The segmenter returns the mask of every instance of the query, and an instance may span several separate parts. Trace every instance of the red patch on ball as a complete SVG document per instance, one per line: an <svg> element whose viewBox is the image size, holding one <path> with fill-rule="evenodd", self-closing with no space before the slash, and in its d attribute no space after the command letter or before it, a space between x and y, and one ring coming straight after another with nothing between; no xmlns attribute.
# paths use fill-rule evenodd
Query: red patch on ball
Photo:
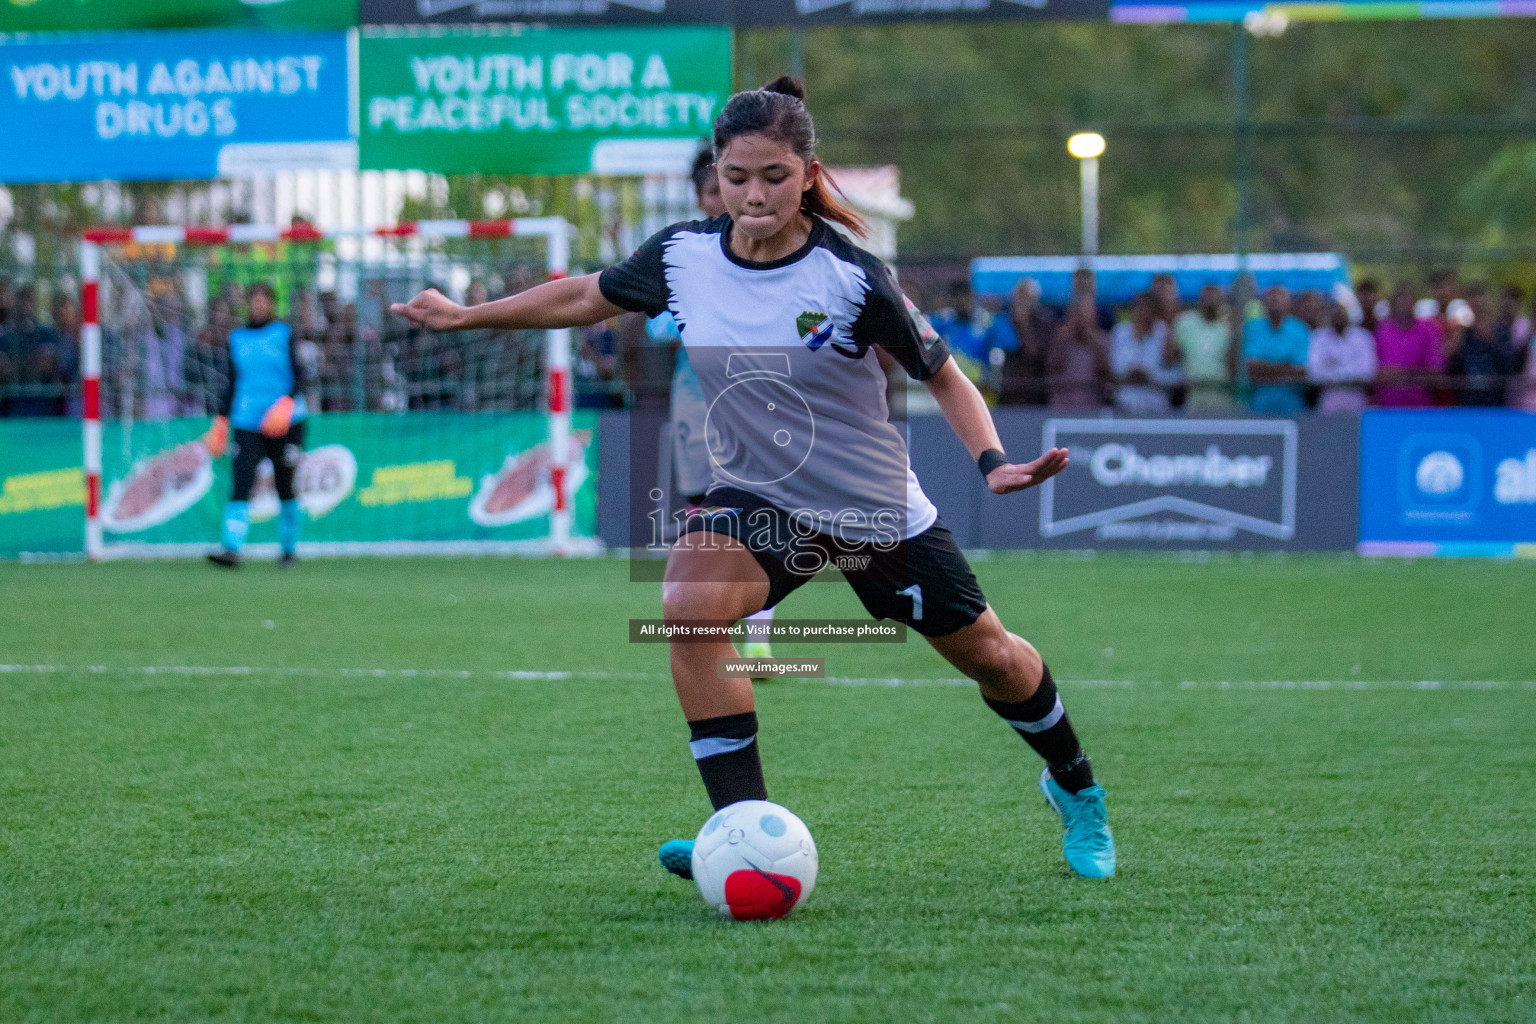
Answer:
<svg viewBox="0 0 1536 1024"><path fill-rule="evenodd" d="M801 881L791 876L766 872L755 869L733 871L725 880L725 899L735 920L761 920L781 918L788 914L798 902L802 891Z"/></svg>

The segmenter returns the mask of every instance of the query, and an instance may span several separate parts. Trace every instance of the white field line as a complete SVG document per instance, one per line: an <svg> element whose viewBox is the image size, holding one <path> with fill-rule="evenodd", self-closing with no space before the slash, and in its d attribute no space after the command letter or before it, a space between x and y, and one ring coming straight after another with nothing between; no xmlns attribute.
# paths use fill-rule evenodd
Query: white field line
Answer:
<svg viewBox="0 0 1536 1024"><path fill-rule="evenodd" d="M606 681L671 679L668 673L586 671L488 670L395 668L211 666L167 665L129 666L30 664L0 664L0 675L96 674L140 676L223 677L273 676L319 678L440 679L494 679L544 681L589 680ZM1062 685L1073 688L1286 691L1345 691L1536 690L1536 680L1514 681L1492 680L1445 681L1431 680L1343 680L1207 681L1185 680L1173 685L1158 680L1060 680ZM800 683L874 687L971 686L973 681L959 678L857 677L831 676L819 679L799 679Z"/></svg>

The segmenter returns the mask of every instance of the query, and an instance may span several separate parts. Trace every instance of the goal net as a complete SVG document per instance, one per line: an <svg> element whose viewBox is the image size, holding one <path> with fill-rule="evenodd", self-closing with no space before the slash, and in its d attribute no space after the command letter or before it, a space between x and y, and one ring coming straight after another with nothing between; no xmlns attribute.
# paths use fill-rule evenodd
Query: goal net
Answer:
<svg viewBox="0 0 1536 1024"><path fill-rule="evenodd" d="M244 324L246 288L265 281L277 294L277 316L290 324L309 417L295 486L304 521L300 555L510 553L584 554L595 551L596 412L573 412L569 331L423 332L387 311L423 288L435 286L458 301L483 301L514 293L566 272L569 226L557 217L496 222L426 221L363 234L246 226L212 229L147 227L91 230L81 241L88 557L195 557L215 547L230 486L230 460L212 458L201 441L229 385L229 331ZM270 463L262 462L251 498L250 554L274 554L278 505Z"/></svg>

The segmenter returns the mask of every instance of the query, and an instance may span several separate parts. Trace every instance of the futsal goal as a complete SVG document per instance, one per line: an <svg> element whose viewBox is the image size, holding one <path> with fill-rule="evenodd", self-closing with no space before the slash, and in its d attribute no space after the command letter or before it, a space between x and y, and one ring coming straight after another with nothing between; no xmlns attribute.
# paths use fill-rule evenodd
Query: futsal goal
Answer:
<svg viewBox="0 0 1536 1024"><path fill-rule="evenodd" d="M430 332L389 314L389 305L434 286L461 302L485 301L568 274L571 226L559 217L491 221L435 220L377 229L318 229L309 225L97 228L84 232L80 243L86 554L93 559L197 556L215 547L229 485L229 461L211 458L201 440L229 384L229 332L244 324L247 287L264 281L277 293L278 317L290 324L309 417L295 488L305 521L301 555L398 554L589 554L601 550L595 535L596 412L574 412L571 330ZM275 553L276 498L270 464L262 464L251 500L251 554Z"/></svg>

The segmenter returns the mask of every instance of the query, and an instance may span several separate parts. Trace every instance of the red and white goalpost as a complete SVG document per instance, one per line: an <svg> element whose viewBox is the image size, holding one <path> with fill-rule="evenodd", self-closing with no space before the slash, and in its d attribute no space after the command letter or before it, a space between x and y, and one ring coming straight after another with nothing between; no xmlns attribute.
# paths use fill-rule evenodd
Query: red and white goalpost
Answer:
<svg viewBox="0 0 1536 1024"><path fill-rule="evenodd" d="M123 244L197 246L278 242L301 243L347 238L412 239L487 239L527 237L544 239L547 256L547 276L552 280L568 276L572 226L559 216L501 220L425 220L378 228L318 228L311 226L235 225L219 227L143 226L93 228L82 233L79 252L82 321L81 344L84 467L86 490L85 552L88 558L99 559L106 553L101 516L103 486L101 373L102 369L101 284L104 246ZM569 490L572 408L571 333L567 328L546 331L545 388L553 504L547 550L554 555L571 554L590 545L573 544L571 496Z"/></svg>

